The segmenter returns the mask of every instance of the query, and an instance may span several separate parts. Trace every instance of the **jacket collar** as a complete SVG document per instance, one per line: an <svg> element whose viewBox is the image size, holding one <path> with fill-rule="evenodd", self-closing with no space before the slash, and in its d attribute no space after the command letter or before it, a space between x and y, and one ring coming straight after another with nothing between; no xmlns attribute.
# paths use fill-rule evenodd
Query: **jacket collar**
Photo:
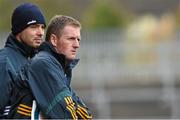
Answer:
<svg viewBox="0 0 180 120"><path fill-rule="evenodd" d="M9 47L18 51L24 55L26 57L30 57L31 58L37 53L37 49L34 48L29 46L30 45L28 45L24 43L19 42L15 37L13 34L10 34L7 39L6 44L5 42L5 47Z"/></svg>
<svg viewBox="0 0 180 120"><path fill-rule="evenodd" d="M55 57L62 66L65 71L68 69L70 69L74 68L77 64L79 60L80 59L75 59L71 61L67 66L66 63L65 55L57 53L56 51L50 42L44 42L40 45L39 50L40 51L47 51L48 52Z"/></svg>

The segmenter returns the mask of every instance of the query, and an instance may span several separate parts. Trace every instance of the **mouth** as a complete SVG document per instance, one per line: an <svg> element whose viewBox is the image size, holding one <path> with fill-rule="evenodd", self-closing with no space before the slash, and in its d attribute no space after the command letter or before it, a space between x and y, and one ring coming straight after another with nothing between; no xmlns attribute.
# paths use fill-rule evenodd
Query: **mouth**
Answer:
<svg viewBox="0 0 180 120"><path fill-rule="evenodd" d="M33 40L37 43L41 43L42 41L42 39L38 38L37 38Z"/></svg>
<svg viewBox="0 0 180 120"><path fill-rule="evenodd" d="M70 51L74 54L76 54L76 50L74 50Z"/></svg>

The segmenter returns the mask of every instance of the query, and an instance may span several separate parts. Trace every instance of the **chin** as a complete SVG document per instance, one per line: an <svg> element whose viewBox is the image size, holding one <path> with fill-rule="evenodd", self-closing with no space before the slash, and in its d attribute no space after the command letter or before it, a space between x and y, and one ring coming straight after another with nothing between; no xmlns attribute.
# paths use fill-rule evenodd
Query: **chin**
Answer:
<svg viewBox="0 0 180 120"><path fill-rule="evenodd" d="M70 60L70 61L75 59L75 57L69 57L68 60Z"/></svg>
<svg viewBox="0 0 180 120"><path fill-rule="evenodd" d="M41 45L35 45L32 47L37 48Z"/></svg>
<svg viewBox="0 0 180 120"><path fill-rule="evenodd" d="M35 47L38 47L42 44L36 44Z"/></svg>

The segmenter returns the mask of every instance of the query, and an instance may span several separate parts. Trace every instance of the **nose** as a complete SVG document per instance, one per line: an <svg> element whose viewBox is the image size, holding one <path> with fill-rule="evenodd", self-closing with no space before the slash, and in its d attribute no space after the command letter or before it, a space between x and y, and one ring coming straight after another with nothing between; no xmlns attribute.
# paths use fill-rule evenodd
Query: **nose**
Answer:
<svg viewBox="0 0 180 120"><path fill-rule="evenodd" d="M44 27L40 26L38 28L37 34L40 36L44 36Z"/></svg>
<svg viewBox="0 0 180 120"><path fill-rule="evenodd" d="M74 43L74 47L77 48L81 47L80 46L80 42L77 38Z"/></svg>

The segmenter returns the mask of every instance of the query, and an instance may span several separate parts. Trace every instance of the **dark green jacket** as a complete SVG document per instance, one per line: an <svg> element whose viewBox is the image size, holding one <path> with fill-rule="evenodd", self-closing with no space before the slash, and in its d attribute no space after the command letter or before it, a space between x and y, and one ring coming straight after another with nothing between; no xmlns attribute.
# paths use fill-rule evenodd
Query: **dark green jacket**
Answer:
<svg viewBox="0 0 180 120"><path fill-rule="evenodd" d="M50 43L44 42L40 47L40 51L32 60L29 66L22 70L20 74L20 80L17 85L20 88L27 87L29 86L36 101L38 107L42 113L44 118L47 119L92 119L92 117L91 113L84 103L82 101L76 94L72 88L71 87L72 68L77 64L78 60L73 60L70 64L66 65L65 64L65 58L63 55L57 54L53 48Z"/></svg>

